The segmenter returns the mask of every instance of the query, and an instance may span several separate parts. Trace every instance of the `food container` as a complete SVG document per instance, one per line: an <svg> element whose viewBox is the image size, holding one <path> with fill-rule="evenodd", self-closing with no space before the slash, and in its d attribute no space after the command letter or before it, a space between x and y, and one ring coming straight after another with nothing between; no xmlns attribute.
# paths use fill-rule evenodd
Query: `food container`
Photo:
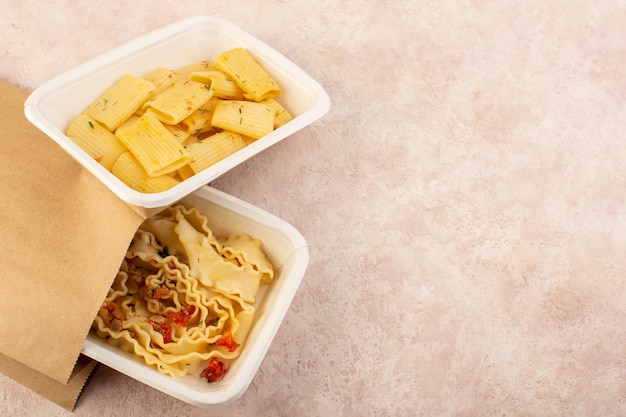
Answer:
<svg viewBox="0 0 626 417"><path fill-rule="evenodd" d="M125 202L138 207L155 208L168 206L201 187L251 157L322 117L329 110L329 99L323 88L294 63L269 46L231 23L217 18L204 16L191 18L162 28L145 35L85 63L53 79L35 90L25 102L25 113L28 120L54 140L97 177ZM158 66L173 69L204 60L213 60L219 53L237 47L245 47L281 86L283 91L277 99L294 117L292 121L217 163L168 190L157 193L142 193L131 189L87 154L65 135L69 123L121 76L128 72L141 77Z"/></svg>
<svg viewBox="0 0 626 417"><path fill-rule="evenodd" d="M204 186L180 201L189 206L197 207L209 220L208 225L216 236L220 237L229 235L248 234L262 241L264 250L275 267L275 277L270 284L262 286L258 294L254 322L240 355L231 362L225 375L219 382L209 383L199 375L201 370L181 378L173 378L163 374L145 364L139 357L108 344L92 332L88 335L82 350L83 354L116 370L178 399L200 407L215 407L225 405L237 399L245 392L255 375L288 309L308 265L308 249L305 240L297 230L284 221L258 208L210 187Z"/></svg>
<svg viewBox="0 0 626 417"><path fill-rule="evenodd" d="M209 182L251 157L322 117L329 110L329 99L324 89L301 69L283 55L231 23L212 17L194 17L162 28L127 43L55 78L35 90L25 102L25 114L28 120L53 140L102 182L123 201L132 206L153 210L139 210L145 216L177 202L196 207L209 218L209 226L216 236L248 234L262 241L264 250L275 267L275 277L269 285L262 286L258 294L254 322L240 355L228 365L228 371L219 382L209 383L199 375L201 370L181 378L172 378L145 364L140 357L108 344L92 332L88 336L82 349L84 355L178 399L200 407L222 406L235 400L243 394L253 379L288 309L308 265L308 251L306 242L299 232L286 222L256 207L207 186ZM244 47L282 87L282 94L276 99L294 116L293 120L169 190L157 193L141 193L130 188L86 153L65 135L69 123L126 72L141 77L157 67L174 69L204 60L212 60L220 53L237 47Z"/></svg>

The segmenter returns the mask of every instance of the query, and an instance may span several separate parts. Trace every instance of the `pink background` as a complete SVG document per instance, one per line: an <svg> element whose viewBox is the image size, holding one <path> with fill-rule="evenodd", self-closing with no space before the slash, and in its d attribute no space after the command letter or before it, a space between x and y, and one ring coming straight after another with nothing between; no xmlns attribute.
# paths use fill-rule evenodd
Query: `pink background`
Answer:
<svg viewBox="0 0 626 417"><path fill-rule="evenodd" d="M287 220L302 232L310 245L310 266L284 322L248 391L238 401L219 410L203 410L179 401L102 366L85 389L73 416L626 416L626 4L625 0L461 1L329 1L67 1L4 0L0 20L0 78L30 91L54 76L152 29L194 15L212 15L230 20L279 50L319 81L329 93L333 107L326 117L221 177L212 185ZM68 412L0 374L0 416L70 416Z"/></svg>

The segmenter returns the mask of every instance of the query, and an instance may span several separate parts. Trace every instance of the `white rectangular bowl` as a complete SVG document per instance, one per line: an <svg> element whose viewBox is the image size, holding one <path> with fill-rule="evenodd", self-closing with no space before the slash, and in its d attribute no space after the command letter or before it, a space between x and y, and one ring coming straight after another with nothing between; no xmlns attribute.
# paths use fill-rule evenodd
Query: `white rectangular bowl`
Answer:
<svg viewBox="0 0 626 417"><path fill-rule="evenodd" d="M36 89L25 102L25 114L28 120L55 141L127 203L140 207L151 208L168 206L258 153L317 120L328 112L330 105L329 98L321 86L293 62L266 44L227 21L212 17L202 16L181 21L149 33L79 66L55 78ZM69 123L121 76L128 72L140 77L159 66L174 69L203 60L213 60L219 53L237 47L244 47L250 52L281 86L283 91L277 99L294 117L295 119L248 146L170 189L159 193L142 193L131 189L87 154L65 135Z"/></svg>
<svg viewBox="0 0 626 417"><path fill-rule="evenodd" d="M180 400L203 408L223 406L237 399L245 392L255 375L290 305L308 265L308 248L305 240L299 232L288 223L258 208L210 187L205 186L180 201L189 206L197 207L209 220L208 225L217 237L232 235L248 234L262 241L264 250L275 267L275 277L269 285L262 286L257 298L256 311L253 325L239 357L231 362L225 375L219 382L209 383L199 376L201 370L181 378L172 378L145 364L139 357L108 344L92 332L88 335L82 350L83 354L116 370Z"/></svg>

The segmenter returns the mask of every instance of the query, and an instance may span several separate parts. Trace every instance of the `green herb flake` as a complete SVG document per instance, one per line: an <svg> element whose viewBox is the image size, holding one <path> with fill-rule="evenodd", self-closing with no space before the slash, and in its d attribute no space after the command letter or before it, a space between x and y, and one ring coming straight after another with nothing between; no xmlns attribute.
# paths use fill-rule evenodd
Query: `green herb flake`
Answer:
<svg viewBox="0 0 626 417"><path fill-rule="evenodd" d="M94 124L90 121L88 121L88 123L91 129L94 129Z"/></svg>

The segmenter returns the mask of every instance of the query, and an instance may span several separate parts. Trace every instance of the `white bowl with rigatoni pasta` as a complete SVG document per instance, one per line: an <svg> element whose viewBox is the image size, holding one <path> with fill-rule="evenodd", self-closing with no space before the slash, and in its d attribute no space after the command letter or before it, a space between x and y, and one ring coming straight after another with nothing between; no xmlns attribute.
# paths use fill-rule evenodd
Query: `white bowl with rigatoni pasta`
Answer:
<svg viewBox="0 0 626 417"><path fill-rule="evenodd" d="M214 17L199 16L169 25L140 37L56 77L33 91L25 103L25 113L28 120L55 141L127 203L147 209L165 207L198 189L244 161L311 124L329 112L330 102L324 89L301 68L273 48L231 23ZM175 87L165 83L170 77L186 96L174 96L184 102L176 111L166 97ZM274 112L274 125L268 128L268 119L256 119L263 112ZM255 66L260 67L265 75L251 72L245 80L242 73ZM108 111L123 114L124 120L108 116ZM207 164L207 153L222 152ZM226 55L233 51L246 53L245 58ZM267 94L258 91L268 79ZM230 132L246 124L253 129ZM291 117L282 121L278 114L285 112ZM186 130L188 136L182 139L177 135ZM105 150L98 147L101 141L106 141ZM274 101L278 108L272 107L266 99ZM227 92L234 83L236 92ZM198 149L212 140L213 145ZM219 99L217 106L209 101ZM233 151L222 151L231 146ZM118 87L128 90L115 91Z"/></svg>

